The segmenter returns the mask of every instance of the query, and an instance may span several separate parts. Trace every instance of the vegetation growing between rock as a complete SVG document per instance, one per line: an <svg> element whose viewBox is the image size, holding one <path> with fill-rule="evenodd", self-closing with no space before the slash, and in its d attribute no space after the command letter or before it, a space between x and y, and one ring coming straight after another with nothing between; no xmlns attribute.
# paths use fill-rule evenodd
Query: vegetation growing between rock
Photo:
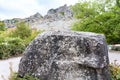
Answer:
<svg viewBox="0 0 120 80"><path fill-rule="evenodd" d="M64 12L60 12L60 14L64 16Z"/></svg>
<svg viewBox="0 0 120 80"><path fill-rule="evenodd" d="M17 75L17 73L13 73L13 76L8 80L40 80L38 78L28 75L26 75L22 78L18 78Z"/></svg>

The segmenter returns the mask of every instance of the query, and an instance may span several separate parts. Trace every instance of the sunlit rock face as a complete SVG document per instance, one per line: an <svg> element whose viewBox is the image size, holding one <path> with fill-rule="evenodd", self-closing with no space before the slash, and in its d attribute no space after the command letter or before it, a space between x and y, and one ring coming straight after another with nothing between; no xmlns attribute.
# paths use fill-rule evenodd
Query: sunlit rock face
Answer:
<svg viewBox="0 0 120 80"><path fill-rule="evenodd" d="M21 60L19 66L18 76L21 77L25 76L27 74L34 76L39 78L39 80L110 80L109 68L108 67L109 62L108 55L107 46L106 44L104 35L87 32L80 32L62 31L48 31L50 32L45 32L37 36L29 45L24 52L24 55Z"/></svg>

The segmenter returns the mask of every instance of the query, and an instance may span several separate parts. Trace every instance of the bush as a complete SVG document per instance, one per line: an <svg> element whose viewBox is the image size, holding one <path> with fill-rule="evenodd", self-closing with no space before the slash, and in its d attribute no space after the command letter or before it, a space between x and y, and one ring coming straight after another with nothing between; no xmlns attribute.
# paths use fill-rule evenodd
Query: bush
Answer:
<svg viewBox="0 0 120 80"><path fill-rule="evenodd" d="M11 51L10 49L10 56L18 55L19 54L23 53L23 52L25 48L25 46L22 39L18 38L13 38L7 42L10 44Z"/></svg>
<svg viewBox="0 0 120 80"><path fill-rule="evenodd" d="M88 1L84 2L80 2L71 7L71 9L72 9L74 13L74 17L79 18L77 19L81 18L85 18L97 15L98 13L99 12L95 9L98 7L95 6L95 2L94 4L90 4L90 2L86 2ZM96 4L97 4L97 3L96 2Z"/></svg>
<svg viewBox="0 0 120 80"><path fill-rule="evenodd" d="M91 17L82 20L82 21L76 23L72 26L72 30L80 31L93 32L97 33L101 33L105 35L108 43L113 44L118 43L116 44L120 43L120 16L113 13L107 12L109 13L106 12L104 13L99 15L94 18L89 18Z"/></svg>
<svg viewBox="0 0 120 80"><path fill-rule="evenodd" d="M18 38L12 38L6 37L8 38L1 37L0 42L0 59L8 58L8 57L22 54L23 50L24 52L25 46L22 39Z"/></svg>
<svg viewBox="0 0 120 80"><path fill-rule="evenodd" d="M110 69L112 80L120 80L120 65L117 64L116 61L110 65Z"/></svg>
<svg viewBox="0 0 120 80"><path fill-rule="evenodd" d="M24 22L20 22L22 23L18 23L15 31L13 31L12 36L15 37L20 37L22 39L29 38L27 37L31 36L32 30L29 26L30 25L28 25Z"/></svg>
<svg viewBox="0 0 120 80"><path fill-rule="evenodd" d="M0 59L3 59L8 58L12 56L16 56L22 54L27 45L40 33L44 31L37 31L37 29L33 29L30 36L27 37L23 39L24 38L21 39L20 37L16 37L13 35L17 35L15 33L16 30L14 29L10 30L12 29L7 29L7 30L2 32L0 35Z"/></svg>
<svg viewBox="0 0 120 80"><path fill-rule="evenodd" d="M39 31L36 29L31 29L26 23L22 22L20 23L18 23L16 28L9 28L4 31L0 31L0 59L5 59L10 57L15 56L21 55L26 47L39 33L43 32L44 31Z"/></svg>
<svg viewBox="0 0 120 80"><path fill-rule="evenodd" d="M92 1L88 3L89 2L78 3L73 6L72 5L72 9L74 12L74 16L79 19L80 19L80 21L75 23L72 27L73 30L82 31L93 32L97 33L101 33L105 35L108 43L113 44L119 44L120 42L120 0L105 0L107 1L101 0L100 2L98 1L93 1L92 3Z"/></svg>

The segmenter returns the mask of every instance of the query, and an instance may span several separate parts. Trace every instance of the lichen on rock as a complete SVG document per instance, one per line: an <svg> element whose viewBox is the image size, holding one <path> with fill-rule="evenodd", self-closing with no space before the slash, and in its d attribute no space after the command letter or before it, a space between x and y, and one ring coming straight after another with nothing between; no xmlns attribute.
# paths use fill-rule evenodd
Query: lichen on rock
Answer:
<svg viewBox="0 0 120 80"><path fill-rule="evenodd" d="M110 80L110 75L108 66L109 64L108 53L104 35L87 32L81 32L63 31L47 31L49 32L45 32L37 36L29 45L24 52L24 55L21 60L19 66L18 76L21 77L25 76L27 74L37 77L41 80Z"/></svg>

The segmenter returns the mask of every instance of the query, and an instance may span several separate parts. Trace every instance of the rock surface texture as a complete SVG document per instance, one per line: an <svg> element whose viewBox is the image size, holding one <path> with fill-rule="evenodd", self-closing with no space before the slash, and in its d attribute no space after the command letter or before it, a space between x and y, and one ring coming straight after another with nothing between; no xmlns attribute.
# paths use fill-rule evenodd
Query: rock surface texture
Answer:
<svg viewBox="0 0 120 80"><path fill-rule="evenodd" d="M85 32L80 32L62 31L48 31L50 32L45 32L40 35L37 36L34 41L29 44L24 53L24 55L21 60L19 66L18 76L21 77L25 76L27 74L38 77L41 80L110 80L109 68L108 67L109 62L108 55L107 46L105 41L105 37L102 35L93 33Z"/></svg>

